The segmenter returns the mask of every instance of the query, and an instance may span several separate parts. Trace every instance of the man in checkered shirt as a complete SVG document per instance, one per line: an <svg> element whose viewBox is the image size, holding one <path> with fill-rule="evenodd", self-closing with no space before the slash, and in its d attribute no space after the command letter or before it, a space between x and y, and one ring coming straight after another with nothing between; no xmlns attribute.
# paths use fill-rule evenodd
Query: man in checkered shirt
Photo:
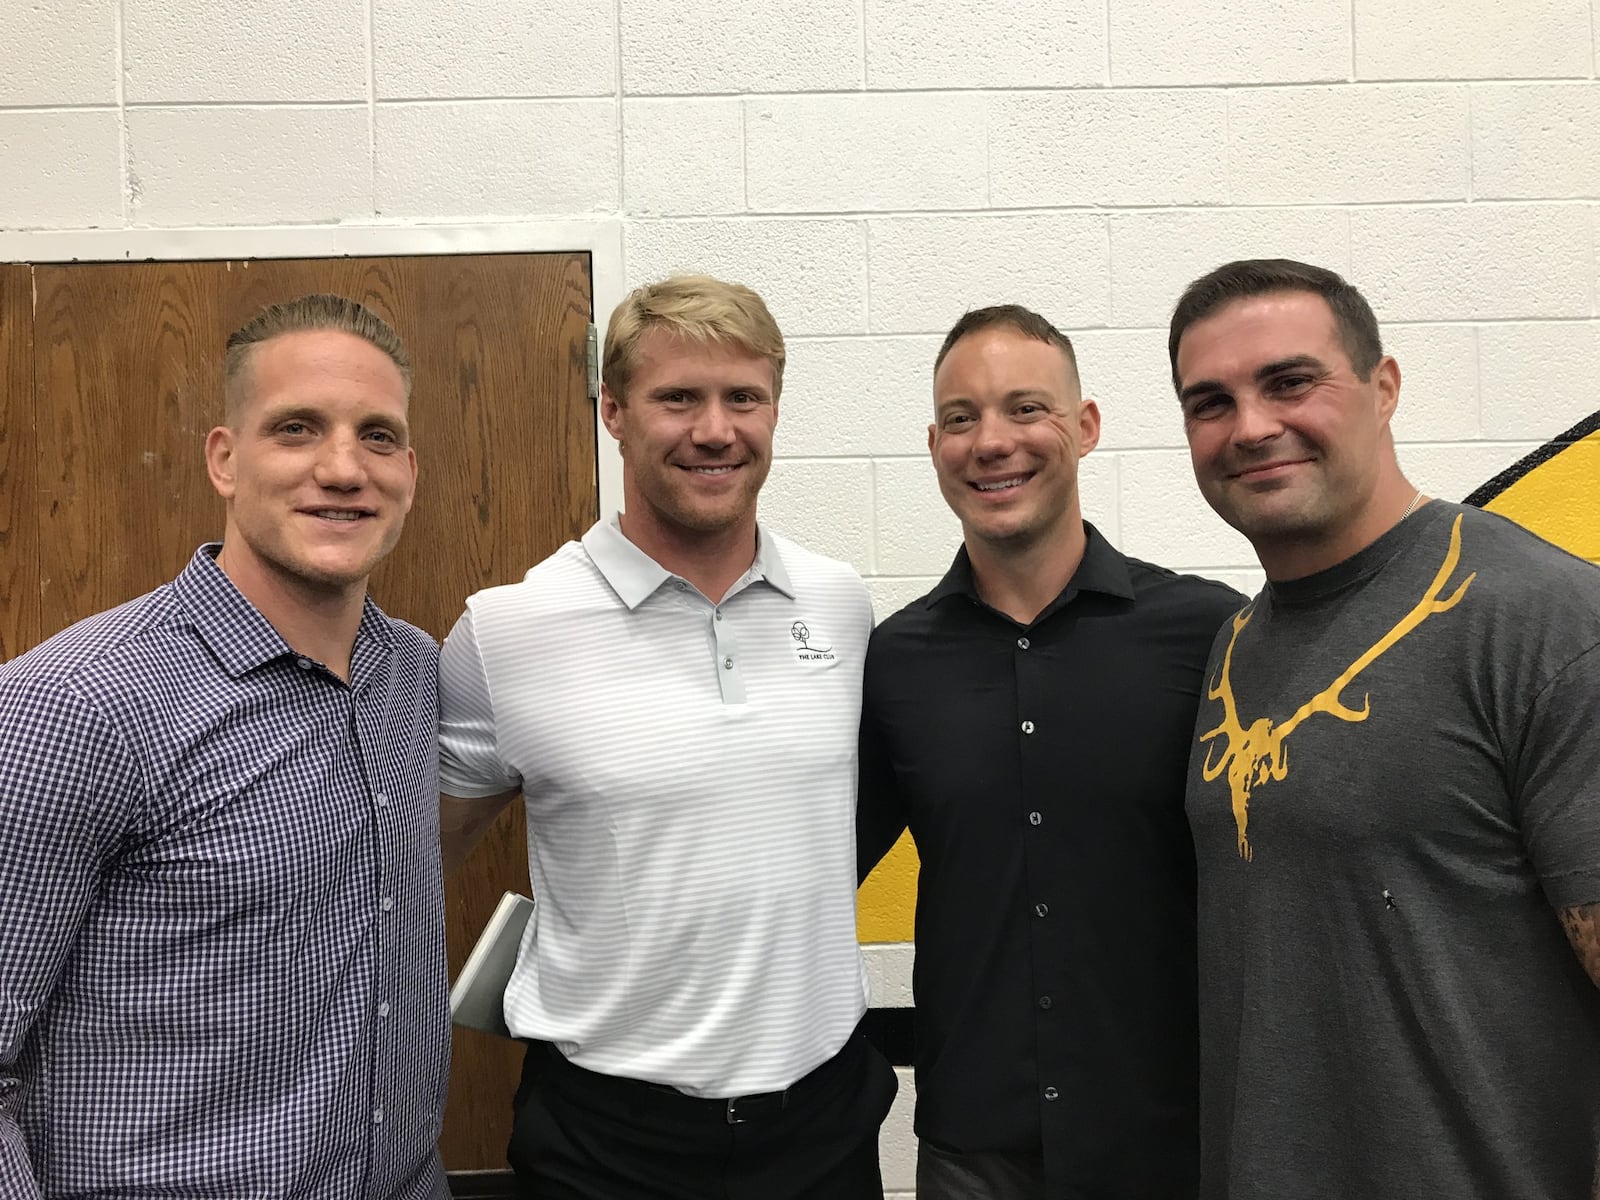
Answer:
<svg viewBox="0 0 1600 1200"><path fill-rule="evenodd" d="M70 628L0 669L0 1198L190 1196L216 1200L285 1196L335 1200L438 1200L448 1195L437 1149L449 1051L435 773L437 647L425 634L382 613L366 596L367 575L396 542L413 498L416 464L407 429L409 367L397 335L364 307L320 295L269 308L228 340L225 421L205 443L210 479L228 504L224 541L201 547L173 583Z"/></svg>

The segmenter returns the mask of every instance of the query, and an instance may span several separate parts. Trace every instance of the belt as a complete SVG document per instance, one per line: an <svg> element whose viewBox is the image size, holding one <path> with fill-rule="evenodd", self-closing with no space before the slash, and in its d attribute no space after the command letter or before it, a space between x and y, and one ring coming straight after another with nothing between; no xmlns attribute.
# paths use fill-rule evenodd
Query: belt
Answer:
<svg viewBox="0 0 1600 1200"><path fill-rule="evenodd" d="M724 1098L708 1098L694 1097L668 1085L649 1083L648 1087L657 1092L669 1095L690 1105L706 1110L720 1111L728 1125L737 1125L774 1117L781 1113L787 1106L791 1089Z"/></svg>

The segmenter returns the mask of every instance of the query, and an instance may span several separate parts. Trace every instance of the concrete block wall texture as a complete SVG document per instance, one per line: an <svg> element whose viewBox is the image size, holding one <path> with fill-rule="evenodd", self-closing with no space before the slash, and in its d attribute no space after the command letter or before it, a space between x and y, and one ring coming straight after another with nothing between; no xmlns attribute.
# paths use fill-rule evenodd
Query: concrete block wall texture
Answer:
<svg viewBox="0 0 1600 1200"><path fill-rule="evenodd" d="M1298 256L1344 271L1372 298L1406 378L1395 428L1406 469L1428 491L1455 499L1593 410L1600 359L1600 84L1596 73L1599 0L1295 0L1247 6L1209 0L560 0L15 0L0 7L0 231L531 221L585 216L617 221L630 283L686 268L728 274L763 291L793 344L767 520L860 568L884 613L923 592L942 572L959 538L925 457L930 369L939 336L966 307L1008 300L1035 306L1078 339L1086 390L1102 404L1105 437L1082 471L1086 512L1129 553L1254 588L1260 577L1248 545L1206 510L1191 480L1165 359L1164 323L1183 284L1226 258ZM910 1188L904 1102L885 1156L894 1186Z"/></svg>

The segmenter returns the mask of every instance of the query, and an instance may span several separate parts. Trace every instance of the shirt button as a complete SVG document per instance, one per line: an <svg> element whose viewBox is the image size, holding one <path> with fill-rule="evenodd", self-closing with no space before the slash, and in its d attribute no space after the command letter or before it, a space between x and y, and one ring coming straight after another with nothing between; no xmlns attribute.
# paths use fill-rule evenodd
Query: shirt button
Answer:
<svg viewBox="0 0 1600 1200"><path fill-rule="evenodd" d="M730 656L724 659L722 664L725 669L732 669L734 662Z"/></svg>
<svg viewBox="0 0 1600 1200"><path fill-rule="evenodd" d="M1024 720L1021 725L1021 729L1024 734L1032 734L1035 728L1034 723L1030 720Z"/></svg>
<svg viewBox="0 0 1600 1200"><path fill-rule="evenodd" d="M387 912L392 911L394 907L394 901L392 897L388 896L383 896L380 901L380 906L383 912Z"/></svg>
<svg viewBox="0 0 1600 1200"><path fill-rule="evenodd" d="M1048 905L1044 903L1039 903L1035 905L1034 911L1038 917L1043 918L1047 916L1049 911Z"/></svg>
<svg viewBox="0 0 1600 1200"><path fill-rule="evenodd" d="M1029 813L1028 818L1030 824L1034 826L1039 826L1042 822L1042 816L1039 812L1035 811Z"/></svg>
<svg viewBox="0 0 1600 1200"><path fill-rule="evenodd" d="M1055 1101L1059 1096L1058 1090L1053 1086L1048 1086L1043 1089L1043 1098L1047 1101Z"/></svg>
<svg viewBox="0 0 1600 1200"><path fill-rule="evenodd" d="M296 664L301 670L308 670L312 668L314 664L310 659L303 657L299 657Z"/></svg>
<svg viewBox="0 0 1600 1200"><path fill-rule="evenodd" d="M379 793L374 796L375 803L379 806L386 806L389 802L386 794Z"/></svg>
<svg viewBox="0 0 1600 1200"><path fill-rule="evenodd" d="M391 1009L390 1004L386 1001L380 1003L377 1009L377 1013L380 1018L386 1018L390 1015Z"/></svg>
<svg viewBox="0 0 1600 1200"><path fill-rule="evenodd" d="M374 1123L381 1123L384 1119L384 1109L380 1106L373 1110L373 1119Z"/></svg>
<svg viewBox="0 0 1600 1200"><path fill-rule="evenodd" d="M1016 643L1019 649L1024 650L1028 650L1031 644L1029 639L1025 637L1018 638Z"/></svg>
<svg viewBox="0 0 1600 1200"><path fill-rule="evenodd" d="M1038 998L1038 1006L1044 1010L1049 1010L1052 1006L1053 1002L1051 996L1045 995Z"/></svg>
<svg viewBox="0 0 1600 1200"><path fill-rule="evenodd" d="M681 592L686 592L688 589L688 583L680 581L675 584L677 590Z"/></svg>

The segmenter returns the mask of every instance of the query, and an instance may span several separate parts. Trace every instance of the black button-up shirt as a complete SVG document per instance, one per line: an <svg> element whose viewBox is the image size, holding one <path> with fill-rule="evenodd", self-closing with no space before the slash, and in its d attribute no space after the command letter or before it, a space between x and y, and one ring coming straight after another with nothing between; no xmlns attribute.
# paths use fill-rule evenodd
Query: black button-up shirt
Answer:
<svg viewBox="0 0 1600 1200"><path fill-rule="evenodd" d="M1184 810L1184 780L1208 654L1217 631L1244 599L1225 586L1126 558L1089 526L1086 553L1069 585L1030 625L1022 626L980 601L964 548L939 587L879 625L865 664L858 845L863 875L909 824L921 861L915 928L917 1134L945 1148L963 1152L1043 1150L1049 1196L1192 1197L1197 1179L1197 1034L1193 848Z"/></svg>

